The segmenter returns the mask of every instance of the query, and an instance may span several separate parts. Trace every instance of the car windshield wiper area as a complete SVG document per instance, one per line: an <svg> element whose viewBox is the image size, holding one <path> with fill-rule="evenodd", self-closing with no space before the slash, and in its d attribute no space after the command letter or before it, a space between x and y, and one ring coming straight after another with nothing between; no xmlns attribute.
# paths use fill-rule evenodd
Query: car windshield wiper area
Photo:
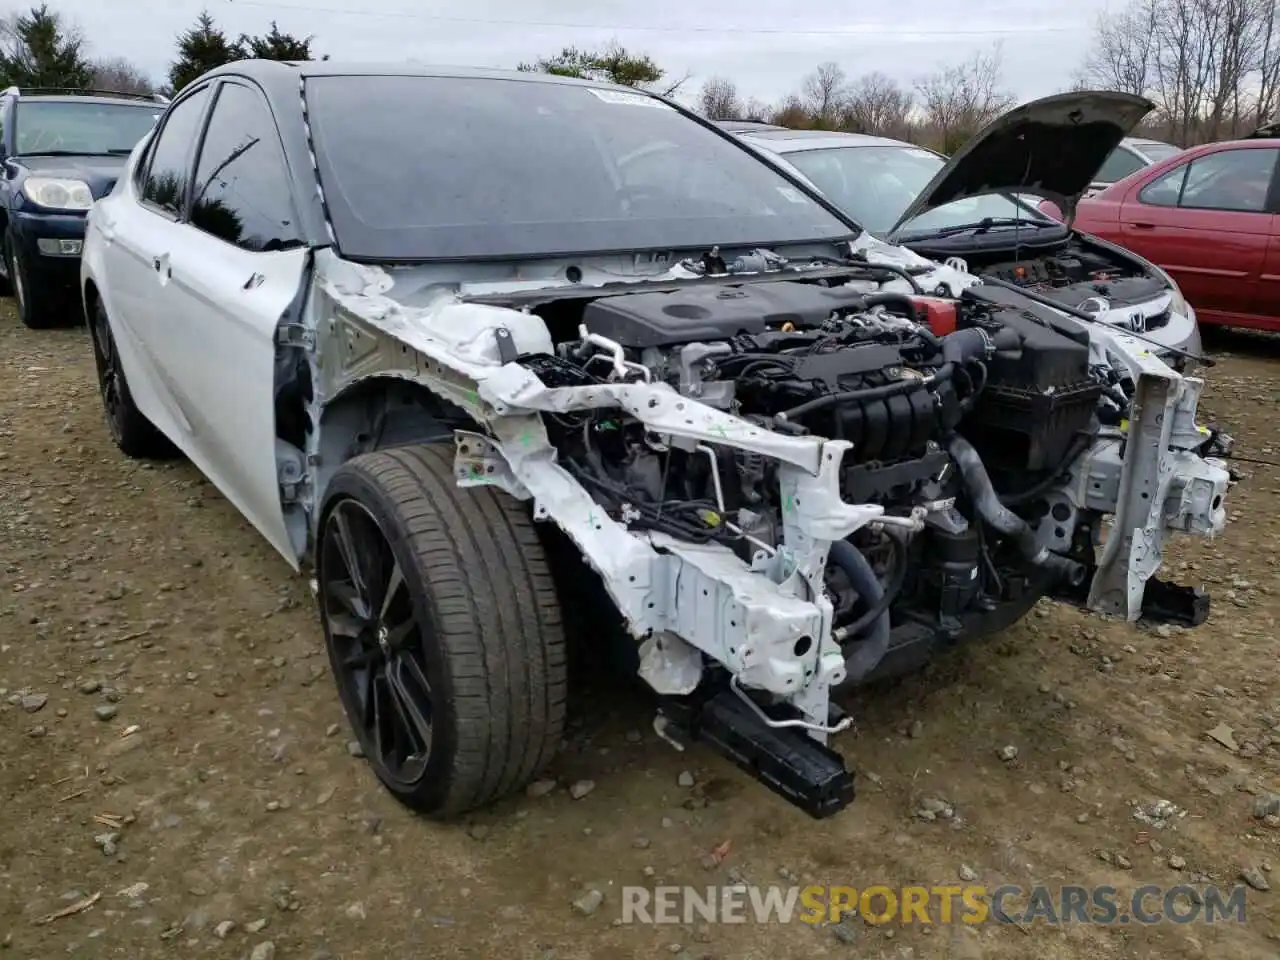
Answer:
<svg viewBox="0 0 1280 960"><path fill-rule="evenodd" d="M994 228L1008 228L1008 227L1041 229L1047 227L1062 227L1061 222L1028 218L1004 217L987 217L977 221L929 230L915 230L899 231L901 233L938 238L967 233L982 233Z"/></svg>
<svg viewBox="0 0 1280 960"><path fill-rule="evenodd" d="M114 150L97 151L85 150L70 150L50 149L48 150L33 150L16 154L16 156L114 156L127 155L133 151L131 149L122 151Z"/></svg>

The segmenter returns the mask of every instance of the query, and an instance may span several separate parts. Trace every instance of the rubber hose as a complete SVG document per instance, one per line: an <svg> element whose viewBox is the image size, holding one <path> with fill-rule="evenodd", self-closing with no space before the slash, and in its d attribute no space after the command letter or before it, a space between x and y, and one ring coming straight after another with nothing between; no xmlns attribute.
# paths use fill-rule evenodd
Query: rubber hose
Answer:
<svg viewBox="0 0 1280 960"><path fill-rule="evenodd" d="M915 303L908 295L892 292L877 292L863 296L863 303L867 309L877 306L889 306L896 307L914 321L919 322L918 313Z"/></svg>
<svg viewBox="0 0 1280 960"><path fill-rule="evenodd" d="M882 660L889 648L891 629L889 606L900 589L906 571L905 546L895 536L891 541L895 547L895 561L889 584L882 585L864 554L851 543L845 540L832 542L829 553L829 560L841 569L864 602L869 605L867 611L845 630L848 639L842 643L842 648L853 647L846 655L847 681L857 681L869 674Z"/></svg>
<svg viewBox="0 0 1280 960"><path fill-rule="evenodd" d="M957 434L947 441L948 452L958 468L966 490L979 515L988 526L1013 540L1022 554L1033 564L1051 571L1075 585L1082 583L1086 573L1084 566L1041 547L1037 544L1036 535L1027 522L1013 512L1000 500L978 453L969 442Z"/></svg>

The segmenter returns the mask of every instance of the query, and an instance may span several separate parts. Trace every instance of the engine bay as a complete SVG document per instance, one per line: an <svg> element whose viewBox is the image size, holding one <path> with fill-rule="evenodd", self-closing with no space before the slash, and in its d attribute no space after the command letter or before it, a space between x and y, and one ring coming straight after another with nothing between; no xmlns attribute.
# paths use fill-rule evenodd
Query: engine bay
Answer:
<svg viewBox="0 0 1280 960"><path fill-rule="evenodd" d="M1035 488L1059 475L1108 419L1118 423L1123 384L1100 382L1089 370L1088 334L1080 323L996 287L973 287L954 304L954 327L922 323L922 307L910 297L781 280L599 298L583 309L580 340L563 343L557 356L530 357L521 361L550 386L589 386L614 378L666 383L683 395L737 415L762 430L848 442L838 481L845 502L878 504L898 523L863 532L835 551L824 583L835 605L834 627L851 652L849 682L874 676L888 653L891 630L913 622L953 639L993 620L990 614L1010 604L1013 617L1052 583L1083 584L1091 572L1094 529L1082 522L1047 550L1034 533L1038 519L1024 520L997 503L1014 496L1035 512ZM722 544L748 563L779 550L787 505L780 499L776 462L723 444L681 444L614 410L548 415L549 434L564 467L630 530L658 530L688 541Z"/></svg>
<svg viewBox="0 0 1280 960"><path fill-rule="evenodd" d="M963 256L969 268L979 275L990 276L1036 291L1068 307L1086 309L1090 301L1102 300L1108 307L1134 306L1151 300L1168 290L1165 281L1122 253L1110 250L1086 238L1073 235L1047 248L1043 245L1022 247L1019 252L1002 245L999 249L975 252L966 247ZM927 256L947 256L947 251L926 249L926 245L912 244L912 248ZM1147 322L1148 330L1162 325L1158 317Z"/></svg>
<svg viewBox="0 0 1280 960"><path fill-rule="evenodd" d="M1164 537L1173 531L1213 536L1223 528L1229 474L1215 453L1224 438L1194 421L1202 383L1168 368L1134 334L1069 316L1004 285L970 281L956 298L905 292L907 268L875 268L895 276L878 283L857 264L800 271L780 270L474 295L443 303L421 327L404 322L402 305L367 300L373 279L345 277L325 289L337 307L324 336L367 345L346 374L321 371L320 395L337 396L375 369L420 384L452 410L458 485L494 485L531 504L532 517L556 526L594 574L636 646L638 673L660 698L658 730L667 739L703 739L814 816L825 816L852 800L851 777L826 741L851 723L830 692L911 671L946 646L1006 629L1046 595L1131 621L1143 616L1195 625L1208 615L1204 592L1158 580ZM438 435L443 420L416 415L396 419ZM366 436L386 436L377 418Z"/></svg>

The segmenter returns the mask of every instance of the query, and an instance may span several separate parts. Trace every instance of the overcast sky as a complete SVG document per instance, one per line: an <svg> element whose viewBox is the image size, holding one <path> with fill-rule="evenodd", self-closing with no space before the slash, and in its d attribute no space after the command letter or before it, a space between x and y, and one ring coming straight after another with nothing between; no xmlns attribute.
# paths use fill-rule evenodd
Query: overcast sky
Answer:
<svg viewBox="0 0 1280 960"><path fill-rule="evenodd" d="M50 5L80 25L90 42L92 56L125 56L160 81L173 55L175 38L206 8L228 35L265 32L274 18L284 32L314 35L313 52L333 58L505 67L558 51L563 45L593 46L616 39L630 50L647 52L673 74L694 73L686 92L692 95L707 77L719 74L733 79L742 95L773 101L798 88L802 77L821 61L836 60L850 76L879 69L908 86L920 75L959 61L1003 38L1005 85L1022 100L1060 90L1086 54L1094 18L1109 0L1104 0L990 0L890 0L879 2L845 0L792 7L805 13L789 14L780 0L736 0L730 3L699 4L681 0L597 0L575 4L562 0L471 0L465 3L424 0L184 0L51 0Z"/></svg>

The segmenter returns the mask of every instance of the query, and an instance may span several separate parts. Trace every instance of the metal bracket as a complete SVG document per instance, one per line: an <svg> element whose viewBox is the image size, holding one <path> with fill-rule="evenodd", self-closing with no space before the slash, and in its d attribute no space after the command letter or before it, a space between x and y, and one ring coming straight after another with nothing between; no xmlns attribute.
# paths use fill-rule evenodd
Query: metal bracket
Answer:
<svg viewBox="0 0 1280 960"><path fill-rule="evenodd" d="M316 344L315 330L301 324L293 323L283 323L276 327L275 339L276 345L298 347L310 351L314 351Z"/></svg>

